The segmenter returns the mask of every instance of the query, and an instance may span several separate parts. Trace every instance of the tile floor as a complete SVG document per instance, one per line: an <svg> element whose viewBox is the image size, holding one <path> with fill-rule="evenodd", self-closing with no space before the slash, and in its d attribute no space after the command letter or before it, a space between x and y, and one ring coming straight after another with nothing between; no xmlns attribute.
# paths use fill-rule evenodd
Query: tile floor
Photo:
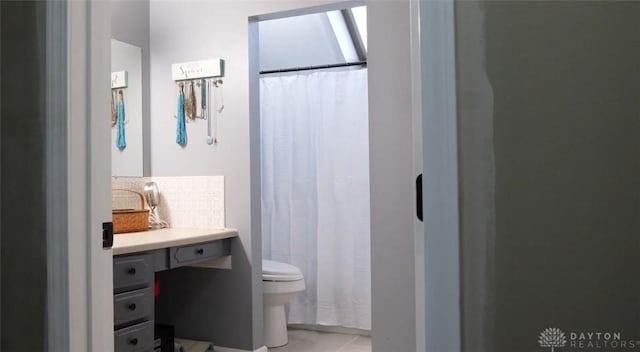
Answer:
<svg viewBox="0 0 640 352"><path fill-rule="evenodd" d="M371 341L370 337L355 335L351 335L332 333L303 330L294 330L292 329L288 331L289 341L287 345L277 348L270 348L268 352L371 352Z"/></svg>

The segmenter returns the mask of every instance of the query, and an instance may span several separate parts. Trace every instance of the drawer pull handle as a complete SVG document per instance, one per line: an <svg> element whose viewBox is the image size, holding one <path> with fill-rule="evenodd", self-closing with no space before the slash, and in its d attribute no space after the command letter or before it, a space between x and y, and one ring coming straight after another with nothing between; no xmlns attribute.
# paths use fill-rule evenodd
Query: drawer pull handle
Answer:
<svg viewBox="0 0 640 352"><path fill-rule="evenodd" d="M204 253L204 249L202 248L200 248L196 250L196 254L201 255L205 254Z"/></svg>
<svg viewBox="0 0 640 352"><path fill-rule="evenodd" d="M132 303L128 305L129 310L134 311L135 311L137 307L135 303Z"/></svg>
<svg viewBox="0 0 640 352"><path fill-rule="evenodd" d="M133 268L128 269L128 274L133 275L137 274L136 273L136 269L132 267Z"/></svg>
<svg viewBox="0 0 640 352"><path fill-rule="evenodd" d="M136 338L131 338L130 340L129 338L129 343L134 346L136 346L138 343L138 339Z"/></svg>

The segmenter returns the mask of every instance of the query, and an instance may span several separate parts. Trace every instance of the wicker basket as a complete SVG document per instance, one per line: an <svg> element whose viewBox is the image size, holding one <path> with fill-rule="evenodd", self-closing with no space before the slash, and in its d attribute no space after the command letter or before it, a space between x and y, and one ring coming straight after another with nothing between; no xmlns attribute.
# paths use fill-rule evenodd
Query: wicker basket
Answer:
<svg viewBox="0 0 640 352"><path fill-rule="evenodd" d="M114 189L114 191L121 191L135 193L140 199L140 209L112 209L112 219L114 231L115 234L133 232L147 231L149 228L149 210L144 209L144 196L140 193L132 190L124 189Z"/></svg>

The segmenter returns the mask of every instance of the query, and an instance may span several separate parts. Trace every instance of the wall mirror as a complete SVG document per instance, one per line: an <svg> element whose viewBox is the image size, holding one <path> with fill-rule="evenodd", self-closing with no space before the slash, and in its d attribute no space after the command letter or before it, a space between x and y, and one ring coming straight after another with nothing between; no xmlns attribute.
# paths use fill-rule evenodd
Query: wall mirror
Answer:
<svg viewBox="0 0 640 352"><path fill-rule="evenodd" d="M113 39L111 39L111 108L112 172L112 176L143 176L143 132L142 109L142 48Z"/></svg>

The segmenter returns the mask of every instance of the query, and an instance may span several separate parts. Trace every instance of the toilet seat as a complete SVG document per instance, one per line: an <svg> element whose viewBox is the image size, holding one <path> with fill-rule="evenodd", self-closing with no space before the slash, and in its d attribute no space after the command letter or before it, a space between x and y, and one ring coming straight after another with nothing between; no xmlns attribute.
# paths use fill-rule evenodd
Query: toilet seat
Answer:
<svg viewBox="0 0 640 352"><path fill-rule="evenodd" d="M292 265L284 263L268 260L262 260L262 281L271 281L282 282L302 280L303 276L299 269Z"/></svg>

